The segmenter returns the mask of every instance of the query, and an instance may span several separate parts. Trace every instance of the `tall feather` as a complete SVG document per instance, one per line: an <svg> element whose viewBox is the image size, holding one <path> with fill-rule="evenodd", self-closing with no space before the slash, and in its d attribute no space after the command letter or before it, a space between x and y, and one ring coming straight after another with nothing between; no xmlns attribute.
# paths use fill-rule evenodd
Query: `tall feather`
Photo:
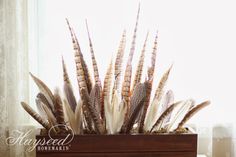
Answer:
<svg viewBox="0 0 236 157"><path fill-rule="evenodd" d="M87 109L93 120L96 132L99 134L103 134L105 130L104 127L102 120L100 117L98 111L97 113L94 107L96 102L97 104L97 101L94 101L97 99L92 99L94 100L93 103L91 98L90 100L90 97L85 89L82 89L81 91L85 97L86 102L88 102L86 108L87 106Z"/></svg>
<svg viewBox="0 0 236 157"><path fill-rule="evenodd" d="M131 45L131 48L129 54L127 63L125 71L124 80L122 87L122 97L126 102L128 106L128 111L129 109L129 105L130 89L131 84L132 70L132 61L135 49L136 35L137 33L138 23L140 8L140 3L139 5L136 21L133 37Z"/></svg>
<svg viewBox="0 0 236 157"><path fill-rule="evenodd" d="M49 105L53 112L55 112L55 108L54 105L55 101L54 97L52 93L45 83L36 77L31 73L30 72L30 76L31 76L38 87L40 91L45 97L48 102Z"/></svg>
<svg viewBox="0 0 236 157"><path fill-rule="evenodd" d="M80 54L81 58L81 61L84 73L86 79L85 80L87 85L87 89L90 94L90 92L91 91L93 84L92 86L92 81L89 70L88 71L88 67L83 57L83 55L80 49L79 43L77 38L74 32L73 30L73 32L76 42L77 46L79 49Z"/></svg>
<svg viewBox="0 0 236 157"><path fill-rule="evenodd" d="M180 102L172 103L174 104L170 105L170 107L165 110L166 111L162 113L161 116L160 116L152 127L150 131L151 133L153 131L155 127L156 127L170 114L174 109L174 108L178 106L182 101L178 101Z"/></svg>
<svg viewBox="0 0 236 157"><path fill-rule="evenodd" d="M93 67L94 74L95 84L97 84L98 85L100 89L98 90L102 91L102 87L101 82L99 75L98 67L97 64L94 52L91 38L89 31L88 25L87 23L87 19L86 21L86 25L89 41L89 43L91 55ZM102 119L104 116L104 109L102 103L101 105L102 99L102 92L100 92L99 99L99 111L100 111L102 115ZM103 109L102 111L100 110Z"/></svg>
<svg viewBox="0 0 236 157"><path fill-rule="evenodd" d="M62 58L63 73L64 83L64 93L68 102L70 106L73 111L74 113L75 111L76 105L77 105L75 96L74 95L74 94L69 78L66 67L63 57Z"/></svg>
<svg viewBox="0 0 236 157"><path fill-rule="evenodd" d="M113 95L116 89L119 94L120 92L120 80L121 76L123 59L125 47L126 41L126 32L124 29L122 36L122 38L119 45L118 51L116 56L115 65L114 75L115 77L113 89L113 91L112 93Z"/></svg>
<svg viewBox="0 0 236 157"><path fill-rule="evenodd" d="M143 68L144 63L145 55L146 44L149 32L148 34L147 32L146 38L144 42L143 48L141 54L139 58L138 65L136 71L134 80L132 90L132 92L137 84L138 83L141 81Z"/></svg>
<svg viewBox="0 0 236 157"><path fill-rule="evenodd" d="M184 117L178 125L177 129L175 130L177 130L183 127L184 124L191 118L199 111L210 104L210 101L206 101L204 102L203 102L195 107L192 108Z"/></svg>
<svg viewBox="0 0 236 157"><path fill-rule="evenodd" d="M37 113L26 103L25 102L21 102L22 107L24 108L26 112L27 112L40 124L45 128L48 130L50 130L51 127L50 124Z"/></svg>
<svg viewBox="0 0 236 157"><path fill-rule="evenodd" d="M83 89L87 91L87 92L91 92L90 91L87 86L88 85L86 81L86 79L88 79L85 74L86 69L82 54L80 49L79 44L75 38L71 27L68 20L66 19L68 25L72 40L73 46L75 53L75 59L77 74L77 79L80 92L80 95L83 103L82 107L84 118L85 116L86 123L85 125L87 126L89 130L92 130L92 121L86 108L86 104L89 102L86 102L85 97L82 93L81 90Z"/></svg>
<svg viewBox="0 0 236 157"><path fill-rule="evenodd" d="M93 48L93 46L91 38L89 31L88 25L87 23L87 19L86 21L86 25L89 41L89 43L91 55L93 67L94 72L94 76L95 82L99 87L100 89L101 87L101 81L100 81L98 68L95 56Z"/></svg>
<svg viewBox="0 0 236 157"><path fill-rule="evenodd" d="M135 87L134 92L131 98L130 104L130 108L129 119L127 122L126 127L126 131L124 132L129 133L130 133L131 130L135 121L138 116L139 112L141 112L141 110L143 107L146 96L146 94L147 82L143 83L138 83Z"/></svg>
<svg viewBox="0 0 236 157"><path fill-rule="evenodd" d="M157 46L157 42L158 34L156 34L155 41L154 40L154 45L151 57L151 67L148 68L148 86L146 96L143 112L140 119L139 126L139 133L143 133L144 131L144 124L146 116L146 115L150 101L151 93L152 89L153 77L155 68L156 60Z"/></svg>

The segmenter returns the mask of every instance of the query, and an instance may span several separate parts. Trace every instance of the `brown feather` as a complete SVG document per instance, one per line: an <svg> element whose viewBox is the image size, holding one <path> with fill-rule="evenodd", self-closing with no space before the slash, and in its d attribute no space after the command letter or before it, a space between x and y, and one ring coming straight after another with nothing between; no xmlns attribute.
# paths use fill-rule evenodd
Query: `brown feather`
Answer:
<svg viewBox="0 0 236 157"><path fill-rule="evenodd" d="M121 76L123 59L125 47L126 41L126 32L124 29L122 36L122 38L119 45L118 51L116 56L115 65L115 69L114 73L115 79L113 89L113 91L112 93L113 95L116 90L119 94L120 92L120 80Z"/></svg>
<svg viewBox="0 0 236 157"><path fill-rule="evenodd" d="M152 127L153 128L149 131L152 132L153 130L153 129L161 123L174 109L174 108L178 106L182 101L177 101L179 102L174 103L167 108L160 116Z"/></svg>
<svg viewBox="0 0 236 157"><path fill-rule="evenodd" d="M90 35L88 26L87 21L86 19L86 25L89 41L90 50L91 54L92 62L93 66L94 74L95 83L100 86L98 87L101 88L101 82L99 77L99 73L97 64L94 52L93 47L92 41Z"/></svg>
<svg viewBox="0 0 236 157"><path fill-rule="evenodd" d="M86 105L88 111L93 120L96 132L99 134L103 134L105 130L105 128L103 124L102 120L99 115L98 112L97 113L94 107L96 105L97 101L94 101L97 99L94 99L93 103L90 97L85 89L82 89L81 91L85 97L86 102L89 102Z"/></svg>
<svg viewBox="0 0 236 157"><path fill-rule="evenodd" d="M161 79L155 93L154 99L158 99L160 102L162 95L163 97L163 94L164 90L163 90L165 86L169 76L169 74L172 68L172 65L164 74Z"/></svg>
<svg viewBox="0 0 236 157"><path fill-rule="evenodd" d="M102 91L102 87L101 82L99 75L98 67L97 64L94 52L92 42L90 35L88 26L87 21L86 19L86 25L89 41L89 43L91 55L93 67L94 73L95 84L97 84L98 85L100 89L98 90L100 91ZM104 117L104 111L100 110L103 109L101 102L102 102L102 92L100 92L100 95L98 96L99 100L99 107L98 105L99 110L102 114L102 117Z"/></svg>
<svg viewBox="0 0 236 157"><path fill-rule="evenodd" d="M125 71L124 80L122 87L122 97L126 102L128 106L127 108L129 111L129 105L130 89L131 84L132 70L132 61L135 49L135 44L137 31L138 25L139 16L140 8L140 4L139 4L137 16L136 21L135 27L132 40L131 46L129 54L127 63Z"/></svg>
<svg viewBox="0 0 236 157"><path fill-rule="evenodd" d="M195 107L192 108L184 117L179 124L176 130L177 130L183 127L184 124L191 118L199 111L210 104L210 101L207 101L203 102Z"/></svg>
<svg viewBox="0 0 236 157"><path fill-rule="evenodd" d="M62 58L62 62L63 72L63 78L65 83L71 84L70 81L66 67L63 56Z"/></svg>
<svg viewBox="0 0 236 157"><path fill-rule="evenodd" d="M147 32L146 38L144 42L143 48L141 54L139 58L138 65L136 71L134 80L132 90L133 91L136 85L140 82L141 82L143 67L144 63L145 55L146 44L149 32L148 34Z"/></svg>
<svg viewBox="0 0 236 157"><path fill-rule="evenodd" d="M26 103L25 102L21 102L22 107L26 110L25 111L29 113L38 123L42 125L45 129L50 130L51 127L49 123L45 120L37 113Z"/></svg>
<svg viewBox="0 0 236 157"><path fill-rule="evenodd" d="M81 61L85 77L85 79L87 87L88 92L90 93L90 92L92 88L92 82L89 70L88 69L87 65L83 57L83 55L80 49L79 43L77 38L74 32L73 32L75 37L76 43L79 49L80 54L81 58Z"/></svg>
<svg viewBox="0 0 236 157"><path fill-rule="evenodd" d="M53 105L55 105L56 117L57 123L62 126L59 126L59 127L62 131L66 130L64 126L61 125L65 125L64 114L62 103L62 102L61 98L59 94L59 90L57 88L54 93L55 100L55 104Z"/></svg>
<svg viewBox="0 0 236 157"><path fill-rule="evenodd" d="M90 83L87 83L86 79L90 80L89 79L88 77L85 73L89 72L85 69L87 69L87 67L83 59L83 58L79 45L78 41L75 37L72 29L70 25L68 20L66 19L68 25L72 40L73 46L75 53L75 59L77 75L77 79L80 92L80 95L83 103L82 107L84 118L85 116L86 124L89 130L92 130L92 122L88 112L86 109L86 103L88 103L84 100L85 98L85 96L83 96L81 90L83 89L88 91L86 92L90 92L88 85L90 86Z"/></svg>
<svg viewBox="0 0 236 157"><path fill-rule="evenodd" d="M131 98L130 103L130 109L129 118L126 125L126 132L127 134L130 133L131 130L135 121L137 118L143 107L146 96L146 94L147 82L143 83L138 83L134 90L134 92Z"/></svg>

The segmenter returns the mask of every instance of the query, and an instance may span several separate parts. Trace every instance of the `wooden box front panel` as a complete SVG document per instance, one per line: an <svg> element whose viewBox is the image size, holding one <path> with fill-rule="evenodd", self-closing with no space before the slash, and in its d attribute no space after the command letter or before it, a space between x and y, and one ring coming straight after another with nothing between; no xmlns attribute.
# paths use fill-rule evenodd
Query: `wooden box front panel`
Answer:
<svg viewBox="0 0 236 157"><path fill-rule="evenodd" d="M53 157L101 157L105 156L107 157L111 156L118 157L175 157L197 157L197 134L163 134L161 135L76 135L73 140L68 146L68 150L59 150L61 151L55 150L56 151L40 149L36 147L37 157L44 157L48 156ZM37 139L44 138L49 138L44 136L37 136Z"/></svg>

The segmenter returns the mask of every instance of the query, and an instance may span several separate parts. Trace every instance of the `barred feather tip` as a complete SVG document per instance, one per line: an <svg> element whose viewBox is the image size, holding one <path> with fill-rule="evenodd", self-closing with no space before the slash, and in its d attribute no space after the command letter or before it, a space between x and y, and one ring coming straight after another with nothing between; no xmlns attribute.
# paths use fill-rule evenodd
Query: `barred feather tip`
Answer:
<svg viewBox="0 0 236 157"><path fill-rule="evenodd" d="M149 32L148 32L146 36L146 38L144 42L143 48L140 56L139 59L136 71L134 80L132 90L133 91L136 85L137 84L141 82L142 75L144 62L145 56L145 54L146 44Z"/></svg>
<svg viewBox="0 0 236 157"><path fill-rule="evenodd" d="M122 38L119 45L118 51L116 56L114 72L114 78L115 76L113 90L112 94L114 94L114 93L116 89L119 94L120 92L120 88L119 90L120 85L120 81L121 75L122 69L121 71L122 66L124 53L126 41L126 32L124 29L122 36Z"/></svg>
<svg viewBox="0 0 236 157"><path fill-rule="evenodd" d="M45 129L50 130L51 127L50 124L37 113L26 103L25 102L21 102L22 107L26 110L25 111L29 113L38 123L42 125Z"/></svg>

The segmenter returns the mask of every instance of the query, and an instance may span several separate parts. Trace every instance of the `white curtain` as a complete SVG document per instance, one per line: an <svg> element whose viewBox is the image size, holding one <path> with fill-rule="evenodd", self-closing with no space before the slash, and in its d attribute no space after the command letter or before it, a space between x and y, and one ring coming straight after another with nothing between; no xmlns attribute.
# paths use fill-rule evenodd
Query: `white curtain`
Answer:
<svg viewBox="0 0 236 157"><path fill-rule="evenodd" d="M5 142L8 137L14 137L16 134L15 130L26 132L24 131L34 128L29 125L29 117L22 108L20 104L21 101L29 102L29 79L28 72L29 68L28 55L28 24L27 20L28 15L27 8L27 0L0 0L0 157L21 157L32 156L35 152L28 153L24 151L27 146L17 145L10 145Z"/></svg>

